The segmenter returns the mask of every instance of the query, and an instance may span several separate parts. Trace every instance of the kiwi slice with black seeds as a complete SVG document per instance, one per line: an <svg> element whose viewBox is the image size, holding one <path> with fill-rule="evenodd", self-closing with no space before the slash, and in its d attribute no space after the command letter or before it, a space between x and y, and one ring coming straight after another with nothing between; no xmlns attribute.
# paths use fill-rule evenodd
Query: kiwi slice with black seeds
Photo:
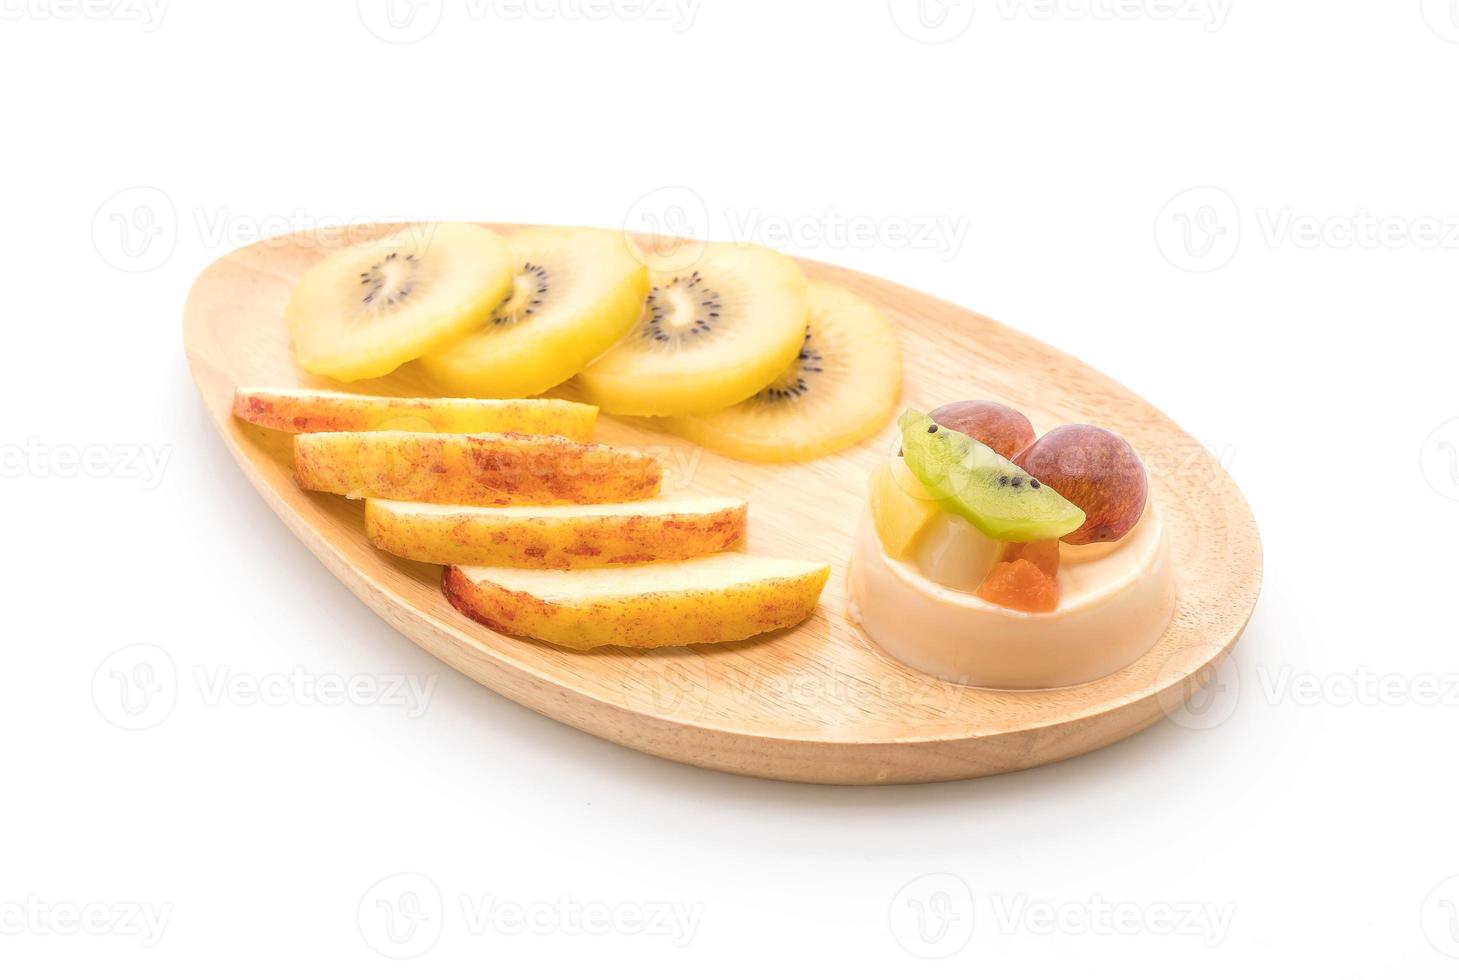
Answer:
<svg viewBox="0 0 1459 980"><path fill-rule="evenodd" d="M965 518L990 538L1019 542L1059 538L1077 529L1085 520L1084 512L1064 497L982 443L958 431L941 426L924 413L909 409L899 420L906 464L946 512Z"/></svg>

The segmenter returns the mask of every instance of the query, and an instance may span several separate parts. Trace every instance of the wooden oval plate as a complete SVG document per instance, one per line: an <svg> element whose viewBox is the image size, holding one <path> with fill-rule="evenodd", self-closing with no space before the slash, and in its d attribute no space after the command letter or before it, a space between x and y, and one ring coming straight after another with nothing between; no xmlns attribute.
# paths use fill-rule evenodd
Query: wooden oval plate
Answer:
<svg viewBox="0 0 1459 980"><path fill-rule="evenodd" d="M440 568L404 561L374 550L364 536L361 502L301 491L292 478L289 438L234 421L230 403L235 385L326 387L375 394L437 393L410 365L384 379L344 386L300 371L292 359L281 310L301 273L333 247L383 236L398 226L377 225L276 238L233 252L203 271L186 301L184 337L189 363L208 412L254 487L327 568L388 623L450 666L525 706L590 733L657 756L734 773L818 783L867 784L949 780L1027 768L1088 752L1137 732L1180 705L1235 643L1254 609L1261 577L1260 536L1241 493L1211 455L1164 415L1132 393L1073 358L979 315L889 282L829 265L802 261L806 275L842 284L879 306L899 328L905 363L903 405L927 408L959 399L989 397L1023 409L1040 433L1063 422L1089 421L1122 432L1145 459L1171 538L1179 597L1174 621L1155 651L1116 675L1074 688L1029 693L957 687L916 673L878 654L845 615L845 571L873 463L894 444L890 422L882 437L835 456L805 464L757 465L721 458L647 424L602 417L597 439L659 452L665 465L665 491L737 495L750 500L750 549L756 553L825 561L834 569L817 614L799 627L739 643L638 652L614 648L580 654L492 632L457 613L440 594Z"/></svg>

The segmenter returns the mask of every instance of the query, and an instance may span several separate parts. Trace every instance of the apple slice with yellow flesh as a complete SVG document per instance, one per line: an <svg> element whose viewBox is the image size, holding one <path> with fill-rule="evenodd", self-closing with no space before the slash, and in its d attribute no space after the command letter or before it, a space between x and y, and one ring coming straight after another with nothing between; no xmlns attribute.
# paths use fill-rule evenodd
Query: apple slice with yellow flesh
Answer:
<svg viewBox="0 0 1459 980"><path fill-rule="evenodd" d="M828 565L807 561L759 557L729 552L681 561L566 571L462 566L447 567L443 579L443 593L457 609L493 630L531 637L575 650L610 645L645 648L741 640L771 630L797 625L811 615L829 575Z"/></svg>
<svg viewBox="0 0 1459 980"><path fill-rule="evenodd" d="M909 469L902 457L885 458L873 471L869 483L869 506L879 538L887 554L895 560L908 560L930 525L942 515L943 511L931 494Z"/></svg>
<svg viewBox="0 0 1459 980"><path fill-rule="evenodd" d="M365 520L367 535L377 548L405 558L430 563L560 569L597 567L683 559L730 550L744 542L747 502L733 498L658 499L610 504L504 507L475 507L371 499L366 501Z"/></svg>
<svg viewBox="0 0 1459 980"><path fill-rule="evenodd" d="M296 480L303 489L333 493L353 498L373 498L487 506L531 504L607 503L646 499L657 495L663 471L658 461L649 454L630 449L575 442L561 437L502 434L470 435L385 431L381 432L336 432L301 434L294 437L294 465Z"/></svg>
<svg viewBox="0 0 1459 980"><path fill-rule="evenodd" d="M558 435L578 441L590 440L598 411L596 406L555 399L512 399L426 398L370 396L326 390L244 387L235 389L233 415L260 427L291 433L394 430L449 433L509 432L539 435Z"/></svg>

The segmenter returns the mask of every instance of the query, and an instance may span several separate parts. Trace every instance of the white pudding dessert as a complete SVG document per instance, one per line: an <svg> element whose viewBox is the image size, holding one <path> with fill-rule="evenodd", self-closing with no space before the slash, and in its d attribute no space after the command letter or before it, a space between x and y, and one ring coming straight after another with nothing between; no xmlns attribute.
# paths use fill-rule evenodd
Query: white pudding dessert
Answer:
<svg viewBox="0 0 1459 980"><path fill-rule="evenodd" d="M848 576L848 613L879 649L907 666L952 682L995 689L1047 689L1088 683L1124 668L1150 651L1169 625L1176 601L1169 548L1159 510L1148 500L1148 474L1130 443L1111 431L1086 424L1061 425L1036 439L1025 416L995 402L967 401L943 406L931 416L910 409L899 419L904 454L884 459L870 476L867 513L857 534Z"/></svg>
<svg viewBox="0 0 1459 980"><path fill-rule="evenodd" d="M953 553L961 559L976 553L976 545L945 543L980 533L954 515L937 516L908 561L888 557L869 516L859 529L848 575L850 615L882 651L912 668L956 683L999 689L1044 689L1088 683L1130 665L1150 650L1166 630L1174 610L1175 590L1168 549L1158 511L1151 505L1132 531L1113 545L1061 546L1058 607L1051 612L1026 612L991 603L973 593L980 573L965 561L939 562L939 557Z"/></svg>

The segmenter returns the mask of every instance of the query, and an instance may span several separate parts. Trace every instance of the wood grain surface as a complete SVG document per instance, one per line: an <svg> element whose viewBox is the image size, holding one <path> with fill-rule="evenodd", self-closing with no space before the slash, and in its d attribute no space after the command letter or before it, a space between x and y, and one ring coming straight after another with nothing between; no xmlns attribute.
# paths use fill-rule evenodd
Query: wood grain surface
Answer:
<svg viewBox="0 0 1459 980"><path fill-rule="evenodd" d="M907 669L876 652L845 614L846 568L871 466L895 442L891 423L878 438L835 456L804 464L760 465L725 459L663 432L655 423L602 417L596 439L657 452L665 467L664 492L742 496L750 501L750 552L828 562L834 570L815 616L794 629L739 643L641 652L618 649L576 653L491 632L460 615L442 598L439 569L374 551L363 534L362 502L299 490L290 469L290 438L233 420L229 410L236 385L304 386L378 394L437 394L410 364L386 378L346 385L300 372L293 363L281 313L297 277L332 247L382 236L398 226L377 225L277 238L234 251L203 271L187 299L184 334L187 357L207 411L246 475L272 508L333 574L387 622L445 663L519 703L579 729L667 759L742 774L806 782L868 784L958 779L1032 767L1097 749L1147 727L1181 705L1235 643L1253 612L1261 579L1261 545L1252 515L1238 488L1210 454L1152 405L1072 357L984 317L890 282L821 263L800 262L808 276L842 284L880 307L898 327L905 363L904 405L926 409L950 401L984 396L1024 410L1040 433L1065 422L1086 421L1119 431L1137 448L1150 471L1152 499L1166 516L1179 600L1173 622L1158 646L1142 660L1113 676L1079 687L1037 692L990 691L948 684ZM570 385L553 393L572 398Z"/></svg>

